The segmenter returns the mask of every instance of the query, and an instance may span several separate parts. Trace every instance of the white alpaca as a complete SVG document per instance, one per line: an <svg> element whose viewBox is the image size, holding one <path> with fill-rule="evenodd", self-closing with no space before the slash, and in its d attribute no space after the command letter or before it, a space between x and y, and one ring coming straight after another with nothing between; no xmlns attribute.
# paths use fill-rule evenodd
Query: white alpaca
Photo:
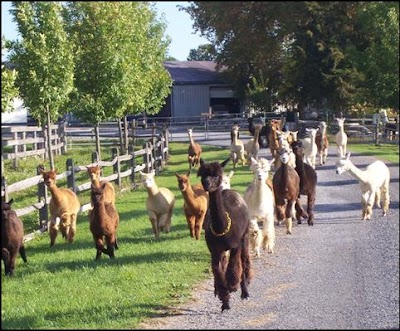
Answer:
<svg viewBox="0 0 400 331"><path fill-rule="evenodd" d="M345 172L348 172L359 181L362 195L361 194L362 210L362 220L369 220L372 215L372 210L374 202L379 209L382 206L384 217L388 212L390 200L389 191L390 173L388 168L385 163L379 160L375 161L366 167L365 170L361 170L354 165L350 160L351 153L348 153L347 157L338 161L336 165L336 173L340 175Z"/></svg>
<svg viewBox="0 0 400 331"><path fill-rule="evenodd" d="M336 133L335 140L337 147L337 155L342 158L345 157L347 149L347 143L348 139L347 135L344 130L344 126L345 118L336 118L339 127L339 131Z"/></svg>
<svg viewBox="0 0 400 331"><path fill-rule="evenodd" d="M306 132L309 136L301 140L303 144L304 150L304 162L308 164L314 168L312 169L315 169L316 161L316 157L318 152L318 148L316 142L316 138L317 132L320 128L305 128Z"/></svg>
<svg viewBox="0 0 400 331"><path fill-rule="evenodd" d="M265 158L256 159L252 158L250 168L253 172L254 178L252 183L247 188L244 194L244 199L248 206L250 220L254 220L262 222L262 228L263 238L262 243L263 249L269 253L273 253L275 242L275 230L274 226L275 218L274 207L274 195L272 190L266 183L269 174L271 163ZM258 257L259 247L256 246L255 250Z"/></svg>
<svg viewBox="0 0 400 331"><path fill-rule="evenodd" d="M234 171L232 170L228 173L230 174L225 174L224 172L222 180L220 187L221 186L223 190L232 188L231 187L231 179L234 173Z"/></svg>
<svg viewBox="0 0 400 331"><path fill-rule="evenodd" d="M285 132L277 130L276 131L278 139L278 144L280 149L284 149L288 152L289 158L288 165L294 168L296 167L296 160L295 155L292 150L291 145L290 145L293 138L292 131L287 131ZM274 163L275 170L277 170L281 164L281 161L279 157L276 157ZM297 132L294 132L295 135L297 140Z"/></svg>
<svg viewBox="0 0 400 331"><path fill-rule="evenodd" d="M249 241L250 251L255 254L256 258L260 256L260 248L262 244L263 238L263 233L258 224L258 223L257 219L251 219L249 225Z"/></svg>

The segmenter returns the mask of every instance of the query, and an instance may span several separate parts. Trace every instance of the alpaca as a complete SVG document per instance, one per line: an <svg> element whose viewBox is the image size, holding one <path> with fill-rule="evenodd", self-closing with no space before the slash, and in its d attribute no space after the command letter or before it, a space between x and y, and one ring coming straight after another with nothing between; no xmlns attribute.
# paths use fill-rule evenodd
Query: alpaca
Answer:
<svg viewBox="0 0 400 331"><path fill-rule="evenodd" d="M315 143L317 132L320 128L306 128L305 130L308 135L309 136L301 140L303 145L304 151L304 161L315 169L316 165L316 157L318 152L318 148L316 142Z"/></svg>
<svg viewBox="0 0 400 331"><path fill-rule="evenodd" d="M205 237L208 248L211 254L211 264L214 277L214 294L218 296L222 303L221 311L230 309L230 292L238 291L239 283L241 288L241 298L246 299L249 297L248 286L252 277L251 259L249 252L249 216L247 204L239 193L231 189L222 190L221 185L223 173L223 168L230 159L229 158L221 163L217 162L207 163L201 159L197 175L201 177L201 182L205 190L209 192L209 201L205 231Z"/></svg>
<svg viewBox="0 0 400 331"><path fill-rule="evenodd" d="M268 125L262 125L262 127L259 133L258 140L258 141L260 148L266 148L270 145L269 144L268 138L270 129ZM249 123L248 129L252 136L254 136L255 132L255 128L254 119L253 117L248 117L248 125Z"/></svg>
<svg viewBox="0 0 400 331"><path fill-rule="evenodd" d="M115 190L113 184L105 180L101 181L100 182L101 169L99 165L88 167L87 166L87 171L91 180L91 183L95 186L100 188L100 184L105 183L104 193L104 202L113 204L115 207ZM92 204L93 206L93 201Z"/></svg>
<svg viewBox="0 0 400 331"><path fill-rule="evenodd" d="M337 155L342 158L344 158L346 154L347 150L347 143L348 139L347 135L344 130L344 126L345 118L336 118L337 123L339 127L339 131L336 133L335 140L337 147Z"/></svg>
<svg viewBox="0 0 400 331"><path fill-rule="evenodd" d="M260 257L261 253L260 254L260 249L262 245L263 239L263 233L258 224L258 223L257 219L252 219L250 220L249 229L249 240L250 250L256 257Z"/></svg>
<svg viewBox="0 0 400 331"><path fill-rule="evenodd" d="M237 125L233 125L231 130L233 142L231 144L230 148L231 154L230 152L230 157L233 163L233 169L235 169L237 164L239 161L244 165L246 164L245 153L244 145L242 141L238 139L239 131L239 126Z"/></svg>
<svg viewBox="0 0 400 331"><path fill-rule="evenodd" d="M57 169L45 172L44 170L40 170L43 176L43 180L50 190L52 198L51 198L49 206L51 218L48 225L50 238L50 247L54 246L58 231L59 229L61 232L63 237L67 239L69 243L73 242L76 231L77 216L80 209L80 203L76 193L67 188L58 188L56 184Z"/></svg>
<svg viewBox="0 0 400 331"><path fill-rule="evenodd" d="M231 178L233 177L234 173L234 172L232 169L228 174L224 173L223 176L221 184L222 189L231 189Z"/></svg>
<svg viewBox="0 0 400 331"><path fill-rule="evenodd" d="M190 232L190 236L198 241L200 238L202 229L208 205L208 194L203 188L201 183L192 186L189 179L190 171L188 171L186 175L180 175L177 173L175 173L178 182L178 186L181 192L184 199L184 203L183 208L189 228Z"/></svg>
<svg viewBox="0 0 400 331"><path fill-rule="evenodd" d="M276 130L276 132L278 139L278 144L280 149L282 148L286 149L289 155L289 158L288 165L294 168L296 167L296 160L295 156L292 152L292 147L291 149L290 141L292 141L292 136L290 132L290 131L283 132L283 131ZM281 164L280 158L278 153L274 159L274 167L275 171L278 169Z"/></svg>
<svg viewBox="0 0 400 331"><path fill-rule="evenodd" d="M319 164L322 165L326 163L328 152L329 143L326 132L327 130L327 126L326 122L322 121L321 121L319 125L319 130L317 133L315 140L317 147L319 158Z"/></svg>
<svg viewBox="0 0 400 331"><path fill-rule="evenodd" d="M175 203L175 196L168 188L164 187L158 187L158 186L155 180L155 172L153 169L151 173L145 173L141 171L140 172L142 182L147 191L148 195L146 202L146 206L148 214L152 227L153 232L157 241L160 237L160 232L163 231L166 233L170 233L172 213Z"/></svg>
<svg viewBox="0 0 400 331"><path fill-rule="evenodd" d="M247 157L247 161L250 162L252 157L253 157L257 160L259 152L260 146L260 145L258 141L260 132L262 125L260 124L256 124L255 127L254 131L254 135L245 145L245 150Z"/></svg>
<svg viewBox="0 0 400 331"><path fill-rule="evenodd" d="M26 252L23 240L24 234L24 230L23 223L14 210L11 209L11 205L13 204L13 198L8 202L2 201L2 241L1 239L2 247L2 259L4 263L5 273L6 276L13 276L16 265L17 256L18 252L25 263L27 262Z"/></svg>
<svg viewBox="0 0 400 331"><path fill-rule="evenodd" d="M361 190L362 214L362 220L370 220L372 216L372 210L374 203L378 208L382 208L384 217L386 215L389 209L390 199L389 193L390 173L388 168L385 163L379 160L375 161L362 170L356 167L350 160L351 153L348 153L345 159L340 159L336 165L336 173L340 175L347 171L355 178L359 181Z"/></svg>
<svg viewBox="0 0 400 331"><path fill-rule="evenodd" d="M107 182L103 182L98 187L91 183L91 200L93 204L93 208L89 214L90 228L95 244L97 252L96 253L96 261L100 258L102 253L108 254L111 259L115 258L114 250L119 248L118 247L116 234L119 223L119 215L115 207L114 203L104 201L106 200L106 194ZM104 246L104 239L106 243L107 249Z"/></svg>
<svg viewBox="0 0 400 331"><path fill-rule="evenodd" d="M300 203L299 199L300 187L300 178L295 169L288 165L289 159L289 152L283 147L279 152L282 164L276 171L273 177L273 187L275 199L275 204L276 216L278 220L278 225L284 218L286 226L287 234L292 234L292 219L296 218L295 211L295 204Z"/></svg>
<svg viewBox="0 0 400 331"><path fill-rule="evenodd" d="M187 132L189 137L189 141L190 143L188 149L188 155L189 169L190 169L194 166L198 166L199 161L202 151L201 145L195 142L193 136L193 130L191 129L187 129Z"/></svg>
<svg viewBox="0 0 400 331"><path fill-rule="evenodd" d="M269 145L271 154L274 160L274 169L276 170L279 166L280 165L279 154L278 152L280 147L279 148L279 143L277 131L281 131L282 127L282 122L281 120L271 119L273 120L269 120L270 131L269 132Z"/></svg>
<svg viewBox="0 0 400 331"><path fill-rule="evenodd" d="M249 214L251 220L255 219L257 221L262 222L262 241L263 249L269 253L273 253L275 242L275 229L274 224L275 220L274 205L274 196L273 192L267 184L266 182L268 178L270 169L270 164L267 159L261 158L258 160L252 158L250 167L254 176L252 183L248 186L243 196L248 206ZM259 251L260 251L259 247L256 247L256 257L260 255Z"/></svg>
<svg viewBox="0 0 400 331"><path fill-rule="evenodd" d="M296 204L296 217L299 225L301 223L301 217L307 218L308 225L314 225L314 209L316 196L317 174L315 169L311 166L303 161L304 157L304 150L301 141L297 141L292 143L293 152L296 158L296 170L299 176L300 180L300 190L299 195L307 195L307 212L306 214L300 204Z"/></svg>

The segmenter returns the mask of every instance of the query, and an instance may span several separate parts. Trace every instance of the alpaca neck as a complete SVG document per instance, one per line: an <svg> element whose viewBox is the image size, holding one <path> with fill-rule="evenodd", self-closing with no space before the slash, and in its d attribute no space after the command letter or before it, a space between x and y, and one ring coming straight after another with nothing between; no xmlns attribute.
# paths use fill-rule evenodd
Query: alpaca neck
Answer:
<svg viewBox="0 0 400 331"><path fill-rule="evenodd" d="M326 127L324 126L321 131L321 136L324 137L326 136Z"/></svg>
<svg viewBox="0 0 400 331"><path fill-rule="evenodd" d="M147 193L148 191L149 196L154 196L160 192L158 187L154 182L153 185L150 187L146 187Z"/></svg>
<svg viewBox="0 0 400 331"><path fill-rule="evenodd" d="M195 194L191 185L189 183L185 191L181 191L187 206L192 209L196 208L195 195Z"/></svg>
<svg viewBox="0 0 400 331"><path fill-rule="evenodd" d="M51 193L52 199L54 199L54 201L58 203L62 201L63 195L61 193L61 189L57 187L55 183L54 183L49 186L49 189Z"/></svg>
<svg viewBox="0 0 400 331"><path fill-rule="evenodd" d="M258 142L259 135L260 131L260 129L256 129L254 135L254 141L257 142Z"/></svg>
<svg viewBox="0 0 400 331"><path fill-rule="evenodd" d="M254 182L254 189L253 202L256 204L260 203L258 202L263 202L269 189L268 185L266 184L266 180L261 180L255 179Z"/></svg>
<svg viewBox="0 0 400 331"><path fill-rule="evenodd" d="M233 135L233 143L234 145L238 145L238 140L237 136L238 134L236 130Z"/></svg>
<svg viewBox="0 0 400 331"><path fill-rule="evenodd" d="M348 161L349 168L348 171L353 177L357 178L360 182L364 183L368 183L370 179L370 174L367 174L367 172L362 170L358 168L350 161Z"/></svg>
<svg viewBox="0 0 400 331"><path fill-rule="evenodd" d="M339 132L343 134L344 134L344 125L340 125L339 128Z"/></svg>
<svg viewBox="0 0 400 331"><path fill-rule="evenodd" d="M96 187L98 188L100 187L100 183L99 178L95 178L91 180L92 184Z"/></svg>
<svg viewBox="0 0 400 331"><path fill-rule="evenodd" d="M218 188L215 192L209 192L209 209L210 213L211 225L214 231L218 233L222 233L227 227L228 220L227 219L226 212L225 208L223 204L222 193L222 189Z"/></svg>
<svg viewBox="0 0 400 331"><path fill-rule="evenodd" d="M191 133L189 136L190 145L193 146L195 145L195 142Z"/></svg>
<svg viewBox="0 0 400 331"><path fill-rule="evenodd" d="M102 224L101 223L105 222L108 216L104 201L102 198L102 201L100 201L94 204L93 211L93 213L97 216L96 218L98 222L98 223Z"/></svg>

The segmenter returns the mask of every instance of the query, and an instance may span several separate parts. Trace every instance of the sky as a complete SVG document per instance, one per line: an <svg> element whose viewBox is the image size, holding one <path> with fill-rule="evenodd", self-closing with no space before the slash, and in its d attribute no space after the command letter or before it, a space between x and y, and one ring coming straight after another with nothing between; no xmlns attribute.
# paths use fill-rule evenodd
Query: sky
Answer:
<svg viewBox="0 0 400 331"><path fill-rule="evenodd" d="M177 5L184 5L190 3L184 1L180 2L164 1L158 1L155 6L160 16L162 12L165 13L165 19L167 24L166 33L172 39L169 48L169 55L180 61L185 61L189 55L190 49L196 49L200 45L209 43L207 39L200 37L199 33L195 34L192 26L193 22L188 13L178 10ZM1 35L6 37L6 39L13 40L18 38L18 33L16 29L16 24L12 20L9 11L11 7L11 1L1 1ZM5 59L2 54L2 60L6 60Z"/></svg>

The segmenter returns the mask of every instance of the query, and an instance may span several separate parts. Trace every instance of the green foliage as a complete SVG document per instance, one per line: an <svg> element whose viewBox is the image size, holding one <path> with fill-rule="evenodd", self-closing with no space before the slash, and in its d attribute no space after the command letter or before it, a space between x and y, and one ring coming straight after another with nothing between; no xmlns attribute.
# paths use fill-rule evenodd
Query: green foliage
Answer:
<svg viewBox="0 0 400 331"><path fill-rule="evenodd" d="M18 89L15 85L15 82L17 73L15 69L10 69L8 68L2 63L1 68L2 77L1 75L1 112L13 111L13 99L19 95ZM7 42L3 36L1 43L2 50L2 54L6 47Z"/></svg>
<svg viewBox="0 0 400 331"><path fill-rule="evenodd" d="M197 49L191 49L189 55L187 59L189 61L214 61L215 59L215 53L216 53L215 49L212 44L205 44L203 45L199 45Z"/></svg>
<svg viewBox="0 0 400 331"><path fill-rule="evenodd" d="M11 42L11 48L10 61L14 63L18 72L16 83L19 88L20 95L26 105L30 110L30 114L41 123L47 123L47 117L49 112L51 122L56 121L60 115L60 109L68 100L68 96L73 88L73 62L72 49L64 29L63 21L61 15L61 4L56 2L35 2L17 1L12 3L14 9L10 10L22 39Z"/></svg>

